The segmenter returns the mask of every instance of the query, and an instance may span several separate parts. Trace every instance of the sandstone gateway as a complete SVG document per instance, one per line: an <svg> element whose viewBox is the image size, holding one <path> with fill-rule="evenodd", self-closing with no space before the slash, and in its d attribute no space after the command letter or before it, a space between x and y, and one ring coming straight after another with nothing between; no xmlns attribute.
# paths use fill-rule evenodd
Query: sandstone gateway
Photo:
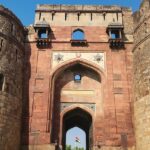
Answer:
<svg viewBox="0 0 150 150"><path fill-rule="evenodd" d="M66 136L66 132L73 127L77 126L84 130L86 134L86 150L150 150L150 0L144 0L141 5L140 10L133 14L131 9L117 6L99 6L77 5L38 5L36 10L34 24L24 28L22 24L16 16L9 10L0 5L0 150L65 150Z"/></svg>

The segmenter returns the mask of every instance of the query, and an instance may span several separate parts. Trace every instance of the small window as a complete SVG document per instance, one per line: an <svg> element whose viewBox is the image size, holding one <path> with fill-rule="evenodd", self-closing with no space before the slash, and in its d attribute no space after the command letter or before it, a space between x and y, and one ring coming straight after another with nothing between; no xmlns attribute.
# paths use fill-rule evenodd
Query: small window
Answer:
<svg viewBox="0 0 150 150"><path fill-rule="evenodd" d="M104 22L106 19L106 13L104 11L103 16Z"/></svg>
<svg viewBox="0 0 150 150"><path fill-rule="evenodd" d="M73 31L72 38L74 40L84 40L85 36L84 38L84 32L80 29L76 29L78 30Z"/></svg>
<svg viewBox="0 0 150 150"><path fill-rule="evenodd" d="M3 89L4 79L4 75L2 74L0 74L0 91L4 90Z"/></svg>
<svg viewBox="0 0 150 150"><path fill-rule="evenodd" d="M75 74L74 77L74 81L77 82L81 82L81 75L79 74Z"/></svg>
<svg viewBox="0 0 150 150"><path fill-rule="evenodd" d="M17 63L18 59L18 51L17 48L15 53L17 54L15 54L16 56L15 60Z"/></svg>
<svg viewBox="0 0 150 150"><path fill-rule="evenodd" d="M120 30L112 30L111 33L111 39L116 39L120 38L119 31Z"/></svg>
<svg viewBox="0 0 150 150"><path fill-rule="evenodd" d="M41 18L41 11L39 14L39 21Z"/></svg>
<svg viewBox="0 0 150 150"><path fill-rule="evenodd" d="M11 25L11 30L12 34L14 30L14 25L12 23Z"/></svg>
<svg viewBox="0 0 150 150"><path fill-rule="evenodd" d="M77 17L78 15L78 22L80 19L80 14L78 12Z"/></svg>
<svg viewBox="0 0 150 150"><path fill-rule="evenodd" d="M67 13L65 13L65 22L67 19Z"/></svg>
<svg viewBox="0 0 150 150"><path fill-rule="evenodd" d="M47 35L46 29L43 29L39 30L38 34L39 38L48 38L48 33Z"/></svg>
<svg viewBox="0 0 150 150"><path fill-rule="evenodd" d="M14 24L11 24L11 31L12 35L15 35L15 28Z"/></svg>
<svg viewBox="0 0 150 150"><path fill-rule="evenodd" d="M93 19L93 14L91 12L91 22Z"/></svg>
<svg viewBox="0 0 150 150"><path fill-rule="evenodd" d="M52 21L54 19L54 15L52 13Z"/></svg>
<svg viewBox="0 0 150 150"><path fill-rule="evenodd" d="M2 50L3 44L3 39L1 39L0 42L0 52Z"/></svg>

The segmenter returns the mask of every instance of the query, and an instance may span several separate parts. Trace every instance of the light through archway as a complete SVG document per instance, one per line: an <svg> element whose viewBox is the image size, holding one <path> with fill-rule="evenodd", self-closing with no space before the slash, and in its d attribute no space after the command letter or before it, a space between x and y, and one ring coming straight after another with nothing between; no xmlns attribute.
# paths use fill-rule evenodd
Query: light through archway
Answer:
<svg viewBox="0 0 150 150"><path fill-rule="evenodd" d="M89 150L91 145L92 145L93 130L92 123L92 117L89 113L85 111L80 108L76 108L72 110L67 112L64 116L63 119L63 127L62 125L63 133L62 140L63 150L67 149L66 148L67 139L66 135L67 137L67 132L71 129L75 127L76 127L80 128L84 133L85 131L85 142L86 140L85 150ZM79 137L75 136L74 138L76 138L77 137L80 141ZM74 139L74 142L77 144L75 141L77 139ZM74 134L78 134L77 132Z"/></svg>
<svg viewBox="0 0 150 150"><path fill-rule="evenodd" d="M80 150L85 150L86 148L86 134L84 130L78 127L74 127L70 129L66 132L66 148L67 146L70 147L74 150L75 149L79 149L80 147Z"/></svg>

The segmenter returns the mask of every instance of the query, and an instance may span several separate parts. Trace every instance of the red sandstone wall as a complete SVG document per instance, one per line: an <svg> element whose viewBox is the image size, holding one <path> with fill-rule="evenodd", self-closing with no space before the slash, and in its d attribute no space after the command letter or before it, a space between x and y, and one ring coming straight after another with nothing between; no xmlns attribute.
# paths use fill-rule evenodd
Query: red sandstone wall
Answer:
<svg viewBox="0 0 150 150"><path fill-rule="evenodd" d="M132 68L131 62L132 64L132 43L125 44L125 49L115 50L111 50L109 47L109 43L105 42L108 38L108 36L106 32L106 28L102 27L81 27L85 33L85 37L88 42L88 47L72 47L70 42L72 30L76 27L66 27L57 26L51 27L53 32L51 36L53 40L52 39L51 47L47 49L38 49L35 43L26 44L27 68L27 73L29 77L29 84L27 85L26 85L24 93L30 97L25 98L26 108L28 104L30 109L23 112L27 114L23 121L23 144L33 144L35 141L34 135L30 132L36 131L40 131L38 138L38 144L50 143L50 134L52 126L50 118L51 114L49 114L51 107L50 97L54 94L51 90L51 84L52 62L52 52L56 51L77 51L104 52L106 57L105 66L104 76L102 78L103 83L102 90L102 100L103 106L101 106L103 113L99 113L100 109L97 109L94 116L94 127L95 131L94 136L94 144L100 144L113 146L117 146L121 144L121 135L122 133L127 135L129 147L130 146L134 145L134 137L132 120L131 107L131 84L132 80L131 76ZM89 87L94 87L92 81L88 80ZM96 99L91 102L99 102L99 94ZM63 101L69 101L67 97L63 97ZM62 78L57 80L57 83L61 83ZM30 86L28 91L28 85ZM87 96L87 102L89 99ZM84 86L86 86L87 82ZM72 86L66 85L70 87Z"/></svg>

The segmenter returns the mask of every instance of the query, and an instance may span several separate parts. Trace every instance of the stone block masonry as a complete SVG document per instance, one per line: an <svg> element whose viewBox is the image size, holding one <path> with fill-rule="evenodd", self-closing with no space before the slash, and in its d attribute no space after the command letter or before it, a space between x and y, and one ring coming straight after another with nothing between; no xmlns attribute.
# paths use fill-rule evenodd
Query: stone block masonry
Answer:
<svg viewBox="0 0 150 150"><path fill-rule="evenodd" d="M87 127L83 127L78 119L73 121L74 125L78 122L87 133L87 149L93 149L100 148L113 150L124 149L132 149L135 145L134 131L133 127L131 106L132 70L132 66L133 28L128 28L133 26L132 11L129 9L116 6L90 6L78 5L74 6L60 5L38 5L36 11L34 25L29 27L26 43L26 49L25 53L26 61L26 75L25 82L29 84L24 89L24 97L28 95L24 100L25 105L23 111L24 117L23 121L22 140L22 144L24 148L30 145L31 149L33 145L40 145L41 149L48 145L55 144L59 147L65 148L65 132L71 125L64 121L66 116L69 112L73 115L79 115L74 112L83 111L86 115L86 113L92 117L92 126ZM116 27L115 30L122 28L124 29L120 32L124 41L125 48L113 49L110 48L108 28L111 25ZM49 46L41 46L38 41L43 40L39 35L44 30L48 33L47 38L51 39ZM84 32L84 39L75 41L72 35L77 30ZM76 83L74 77L77 74L81 76L81 82ZM33 136L33 132L38 132L38 137ZM79 42L77 46L72 44L72 42ZM87 42L84 46L79 45L83 42ZM83 117L82 115L75 118ZM121 138L123 134L125 138Z"/></svg>
<svg viewBox="0 0 150 150"><path fill-rule="evenodd" d="M1 86L0 91L0 149L3 150L19 150L20 148L21 136L21 124L22 104L22 98L23 82L22 84L23 78L24 46L24 28L20 21L17 18L12 12L2 6L0 6L0 81Z"/></svg>

